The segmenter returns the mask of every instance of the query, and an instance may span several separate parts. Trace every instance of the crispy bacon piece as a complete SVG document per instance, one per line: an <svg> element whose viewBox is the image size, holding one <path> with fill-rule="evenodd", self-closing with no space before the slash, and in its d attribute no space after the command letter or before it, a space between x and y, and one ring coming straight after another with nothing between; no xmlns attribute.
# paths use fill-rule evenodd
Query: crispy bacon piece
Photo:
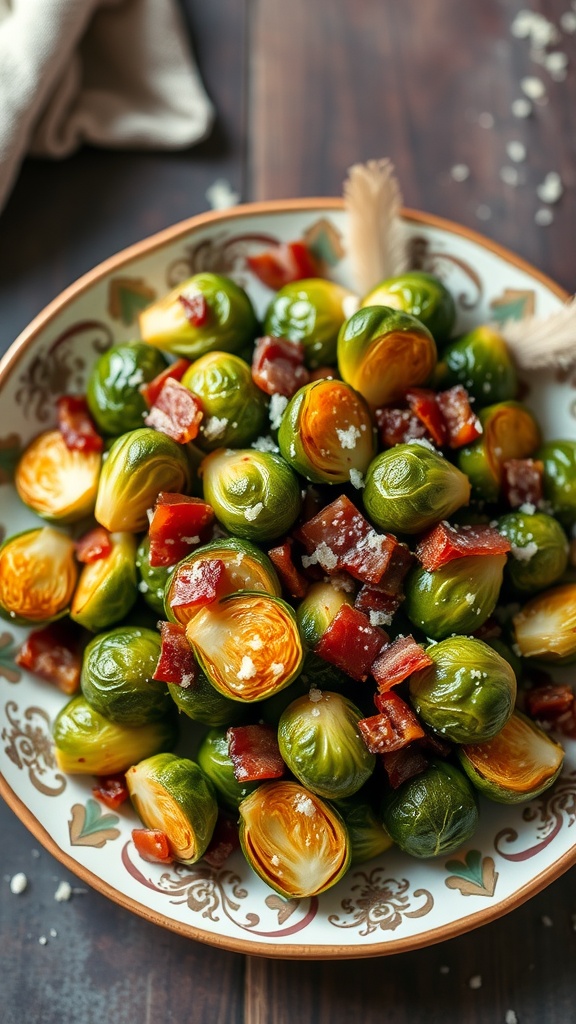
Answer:
<svg viewBox="0 0 576 1024"><path fill-rule="evenodd" d="M191 325L195 327L199 327L203 326L208 322L210 314L210 308L205 296L201 293L197 293L189 296L181 294L177 297L183 308L186 318Z"/></svg>
<svg viewBox="0 0 576 1024"><path fill-rule="evenodd" d="M310 557L315 557L319 565L330 575L345 570L361 582L379 583L389 564L393 553L398 545L397 539L392 534L378 533L345 495L341 495L296 531L297 538L302 541Z"/></svg>
<svg viewBox="0 0 576 1024"><path fill-rule="evenodd" d="M180 358L170 365L164 370L149 382L144 383L140 385L139 390L143 396L148 407L154 405L167 379L171 378L180 382L184 374L191 364L187 359Z"/></svg>
<svg viewBox="0 0 576 1024"><path fill-rule="evenodd" d="M161 640L161 648L158 662L152 679L179 685L185 689L194 685L197 673L197 666L194 654L186 637L186 631L183 625L162 621L160 625Z"/></svg>
<svg viewBox="0 0 576 1024"><path fill-rule="evenodd" d="M228 858L240 845L238 827L227 815L219 812L215 828L211 839L203 858L212 868L221 868Z"/></svg>
<svg viewBox="0 0 576 1024"><path fill-rule="evenodd" d="M428 767L429 761L417 743L410 743L403 747L383 754L382 761L391 788L396 789L409 779L422 772Z"/></svg>
<svg viewBox="0 0 576 1024"><path fill-rule="evenodd" d="M479 419L472 410L468 393L462 385L458 385L436 394L436 401L444 419L446 430L446 438L448 446L452 448L458 448L471 443L482 434L482 428Z"/></svg>
<svg viewBox="0 0 576 1024"><path fill-rule="evenodd" d="M195 547L209 539L214 518L214 509L202 499L171 492L159 492L150 520L149 529L150 550L149 555L150 565L154 567L174 565L189 554Z"/></svg>
<svg viewBox="0 0 576 1024"><path fill-rule="evenodd" d="M368 677L370 667L380 651L388 641L388 636L380 627L372 626L367 616L357 609L345 604L340 608L313 651L325 660L335 665L357 681L365 681Z"/></svg>
<svg viewBox="0 0 576 1024"><path fill-rule="evenodd" d="M137 828L132 830L132 837L135 847L141 858L148 862L165 864L174 861L170 848L168 837L163 831L158 829Z"/></svg>
<svg viewBox="0 0 576 1024"><path fill-rule="evenodd" d="M307 278L321 276L319 264L304 242L298 240L293 242L281 243L259 254L248 256L246 262L251 271L268 287L276 291L288 283Z"/></svg>
<svg viewBox="0 0 576 1024"><path fill-rule="evenodd" d="M67 447L72 450L87 452L100 452L103 448L103 439L98 433L89 412L86 399L82 396L65 395L57 400L57 414L58 426Z"/></svg>
<svg viewBox="0 0 576 1024"><path fill-rule="evenodd" d="M431 665L433 661L424 649L414 640L413 636L409 635L397 639L383 649L372 665L371 671L377 683L380 692L387 691L407 678L414 672Z"/></svg>
<svg viewBox="0 0 576 1024"><path fill-rule="evenodd" d="M279 394L289 398L301 387L309 382L310 376L304 364L304 349L301 341L265 336L257 340L252 359L252 379L257 386L268 395Z"/></svg>
<svg viewBox="0 0 576 1024"><path fill-rule="evenodd" d="M487 525L472 525L454 526L443 520L422 537L415 549L416 556L426 570L433 571L455 559L475 555L493 555L504 554L511 550L509 541L494 528Z"/></svg>
<svg viewBox="0 0 576 1024"><path fill-rule="evenodd" d="M92 788L92 793L95 797L111 809L116 810L128 799L129 795L124 773L105 776L99 776L96 783Z"/></svg>
<svg viewBox="0 0 576 1024"><path fill-rule="evenodd" d="M432 389L414 388L405 393L409 408L423 424L427 435L431 437L434 444L441 447L447 443L448 431L444 416L440 406L437 401L437 395Z"/></svg>
<svg viewBox="0 0 576 1024"><path fill-rule="evenodd" d="M502 490L505 501L513 508L518 508L526 503L538 507L543 497L543 477L544 467L541 460L527 459L510 459L503 463L502 470Z"/></svg>
<svg viewBox="0 0 576 1024"><path fill-rule="evenodd" d="M354 603L355 608L367 614L372 624L389 625L394 615L402 603L403 594L390 595L378 585L373 585L364 584L356 595Z"/></svg>
<svg viewBox="0 0 576 1024"><path fill-rule="evenodd" d="M98 526L82 536L79 540L75 542L75 554L78 561L84 564L93 563L101 559L109 556L112 550L112 544L109 533L103 526Z"/></svg>
<svg viewBox="0 0 576 1024"><path fill-rule="evenodd" d="M156 399L144 421L146 425L152 427L168 436L178 443L185 444L193 440L198 434L203 415L202 403L198 396L172 377L167 377Z"/></svg>
<svg viewBox="0 0 576 1024"><path fill-rule="evenodd" d="M553 721L565 713L573 709L575 697L571 687L565 684L547 683L525 691L525 705L527 713L533 718L549 721Z"/></svg>
<svg viewBox="0 0 576 1024"><path fill-rule="evenodd" d="M293 598L303 598L306 594L310 583L294 564L292 552L292 542L288 540L282 544L268 550L268 556L272 562L279 576L283 589Z"/></svg>
<svg viewBox="0 0 576 1024"><path fill-rule="evenodd" d="M392 447L398 444L421 438L432 441L431 437L427 432L424 424L410 409L385 406L376 410L375 415L381 442L384 447Z"/></svg>
<svg viewBox="0 0 576 1024"><path fill-rule="evenodd" d="M424 731L416 716L406 703L393 690L382 694L376 694L374 701L380 714L358 721L358 726L365 743L369 751L376 754L384 754L401 748L424 735Z"/></svg>
<svg viewBox="0 0 576 1024"><path fill-rule="evenodd" d="M217 600L221 592L221 584L225 576L225 563L220 559L201 558L197 561L179 567L171 586L170 606L174 608L179 607L190 608L207 606Z"/></svg>
<svg viewBox="0 0 576 1024"><path fill-rule="evenodd" d="M71 695L79 691L82 659L82 645L78 634L70 622L58 621L37 630L31 631L16 655L15 663L54 685L64 693Z"/></svg>
<svg viewBox="0 0 576 1024"><path fill-rule="evenodd" d="M236 780L241 783L282 777L285 771L285 765L279 750L276 729L269 725L259 723L257 724L231 727L227 730L228 750L233 767Z"/></svg>

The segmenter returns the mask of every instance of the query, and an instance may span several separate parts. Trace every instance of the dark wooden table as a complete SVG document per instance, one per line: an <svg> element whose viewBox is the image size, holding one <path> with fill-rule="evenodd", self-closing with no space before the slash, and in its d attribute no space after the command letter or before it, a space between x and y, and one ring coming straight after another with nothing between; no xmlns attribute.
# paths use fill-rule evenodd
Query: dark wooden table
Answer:
<svg viewBox="0 0 576 1024"><path fill-rule="evenodd" d="M225 178L244 200L340 193L347 168L354 162L386 155L394 161L408 205L457 220L514 249L572 291L576 289L576 36L564 30L553 48L569 57L566 79L558 81L531 56L529 41L510 31L523 0L213 0L202 4L186 0L184 9L205 82L219 112L210 140L182 154L110 153L88 148L63 163L27 162L0 220L0 343L4 349L35 314L67 284L107 256L150 233L207 208L206 189L218 178ZM439 946L380 960L305 963L259 960L202 946L137 918L93 891L75 893L69 903L55 903L53 894L60 879L76 880L33 839L4 804L0 808L0 1021L4 1024L155 1024L178 1020L178 1024L344 1024L348 1021L465 1024L568 1024L576 1019L574 984L576 898L573 870L502 920ZM537 188L550 170L560 173L565 191L547 227L536 224ZM521 79L536 75L546 87L529 118L515 117L511 103L522 96ZM533 7L557 25L570 6L567 0L535 0ZM28 874L29 888L20 897L11 894L7 879L19 870ZM525 144L527 159L514 165L505 149L511 140ZM502 179L502 167L516 168L520 181L516 187ZM466 181L454 182L453 167L462 164L470 169ZM481 987L470 987L473 975L481 978Z"/></svg>

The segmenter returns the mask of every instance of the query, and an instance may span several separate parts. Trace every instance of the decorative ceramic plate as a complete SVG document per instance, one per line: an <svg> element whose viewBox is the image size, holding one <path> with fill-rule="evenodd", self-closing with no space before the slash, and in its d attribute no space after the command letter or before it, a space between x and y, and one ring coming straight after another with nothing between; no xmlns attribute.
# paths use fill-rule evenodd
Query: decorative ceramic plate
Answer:
<svg viewBox="0 0 576 1024"><path fill-rule="evenodd" d="M134 850L130 831L138 822L130 809L111 814L91 796L91 778L66 777L56 768L49 726L66 697L21 670L13 659L26 630L0 623L0 792L38 840L83 880L123 906L159 924L206 943L255 955L306 958L351 958L400 952L452 937L505 914L552 881L576 861L576 746L569 743L564 770L553 789L526 805L506 806L482 802L480 827L470 844L447 858L421 862L393 849L377 859L350 871L341 883L318 898L285 901L265 886L237 852L219 871L204 865L167 867L145 863ZM55 400L62 392L82 391L91 362L112 343L135 336L138 310L186 277L201 270L225 271L247 287L261 312L270 294L246 269L245 257L273 243L305 237L324 258L334 279L349 284L350 270L346 256L346 216L341 201L336 199L257 204L198 217L178 225L110 259L68 289L45 310L18 339L0 365L0 533L16 532L39 522L17 501L10 477L18 453L31 438L54 423ZM559 287L516 257L474 233L437 219L408 211L404 215L411 246L412 264L441 276L457 300L459 330L482 321L553 312L567 297ZM576 437L576 377L538 373L538 379L526 380L527 398L548 436Z"/></svg>

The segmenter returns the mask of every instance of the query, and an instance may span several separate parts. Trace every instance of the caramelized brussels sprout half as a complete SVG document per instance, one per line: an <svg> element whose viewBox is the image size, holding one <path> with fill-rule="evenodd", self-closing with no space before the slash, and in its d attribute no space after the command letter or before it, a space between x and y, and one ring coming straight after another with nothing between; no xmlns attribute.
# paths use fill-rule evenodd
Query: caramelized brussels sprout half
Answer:
<svg viewBox="0 0 576 1024"><path fill-rule="evenodd" d="M313 483L344 483L361 479L366 471L376 451L374 430L370 412L364 399L348 385L338 380L323 379L306 384L291 399L285 411L279 428L278 441L283 458L296 470Z"/></svg>
<svg viewBox="0 0 576 1024"><path fill-rule="evenodd" d="M125 772L132 764L157 752L171 748L176 740L176 729L172 718L164 718L135 727L112 721L96 710L82 695L78 695L65 705L57 715L53 728L56 761L59 768L69 774L107 775Z"/></svg>
<svg viewBox="0 0 576 1024"><path fill-rule="evenodd" d="M432 274L421 271L410 271L388 278L380 283L362 299L361 306L384 306L410 314L422 322L432 334L437 344L447 341L453 331L456 315L455 303L451 294L442 282Z"/></svg>
<svg viewBox="0 0 576 1024"><path fill-rule="evenodd" d="M193 360L210 351L240 352L253 341L257 330L257 322L252 304L246 291L229 277L203 271L184 281L162 298L143 311L139 317L140 334L143 340L162 350Z"/></svg>
<svg viewBox="0 0 576 1024"><path fill-rule="evenodd" d="M15 473L15 486L21 501L44 519L64 524L76 522L89 516L94 510L102 460L100 453L75 450L68 448L59 429L41 433L26 449L17 465Z"/></svg>
<svg viewBox="0 0 576 1024"><path fill-rule="evenodd" d="M394 842L404 851L413 856L423 858L445 855L454 851L470 838L476 830L479 818L477 804L474 792L467 778L458 768L447 762L434 759L424 771L408 780L384 798L382 812L384 826Z"/></svg>
<svg viewBox="0 0 576 1024"><path fill-rule="evenodd" d="M337 347L338 365L341 377L365 398L371 409L403 399L408 388L425 384L431 377L436 364L437 354L435 343L431 333L417 317L380 305L372 305L359 310L346 321L340 330Z"/></svg>
<svg viewBox="0 0 576 1024"><path fill-rule="evenodd" d="M566 583L545 591L532 598L513 619L515 641L522 656L552 663L568 663L576 660L576 583Z"/></svg>
<svg viewBox="0 0 576 1024"><path fill-rule="evenodd" d="M166 834L171 854L181 863L191 865L200 859L208 847L216 823L218 811L215 795L211 784L196 762L170 753L159 753L130 767L126 773L126 782L134 809L146 827L161 830Z"/></svg>
<svg viewBox="0 0 576 1024"><path fill-rule="evenodd" d="M540 443L540 430L533 415L526 407L515 401L508 401L495 404L480 410L478 414L484 433L473 443L460 449L458 453L458 466L469 478L474 492L478 497L490 502L495 502L498 498L501 484L503 463L511 459L523 459L533 455Z"/></svg>
<svg viewBox="0 0 576 1024"><path fill-rule="evenodd" d="M370 464L363 493L364 506L371 519L384 530L409 534L419 533L448 517L459 508L468 503L470 495L470 484L466 476L432 447L421 443L414 442L406 444L400 444L379 454Z"/></svg>
<svg viewBox="0 0 576 1024"><path fill-rule="evenodd" d="M501 335L491 327L483 325L473 329L444 348L441 361L436 368L436 384L443 389L462 384L476 403L476 408L487 405L515 399L518 391L518 381L515 366L505 342Z"/></svg>
<svg viewBox="0 0 576 1024"><path fill-rule="evenodd" d="M305 355L305 363L310 369L335 364L338 333L347 316L346 310L355 300L353 293L340 285L326 279L312 278L287 284L278 291L267 309L264 322L264 334L302 342Z"/></svg>
<svg viewBox="0 0 576 1024"><path fill-rule="evenodd" d="M345 799L336 801L335 806L342 816L348 831L351 849L351 862L352 866L363 863L380 855L391 847L394 843L385 828L381 819L374 809L372 802L361 791L353 796Z"/></svg>
<svg viewBox="0 0 576 1024"><path fill-rule="evenodd" d="M520 512L511 512L499 518L498 531L510 541L511 550L505 573L515 590L529 593L544 589L555 583L565 572L568 561L568 543L566 535L557 520L547 514L539 512L531 515Z"/></svg>
<svg viewBox="0 0 576 1024"><path fill-rule="evenodd" d="M308 647L313 648L318 642L343 605L353 603L353 595L335 587L329 582L318 582L311 585L306 595L300 602L296 611L296 616L301 637Z"/></svg>
<svg viewBox="0 0 576 1024"><path fill-rule="evenodd" d="M516 695L516 679L509 663L484 642L473 637L454 636L428 647L427 652L433 661L432 665L413 673L409 683L410 701L423 722L446 739L455 743L479 743L492 738L502 729L513 712Z"/></svg>
<svg viewBox="0 0 576 1024"><path fill-rule="evenodd" d="M235 776L233 764L229 754L229 746L226 728L212 728L205 735L201 741L197 754L197 759L200 766L213 785L220 803L229 810L236 811L243 799L258 786L259 782L238 782Z"/></svg>
<svg viewBox="0 0 576 1024"><path fill-rule="evenodd" d="M92 368L87 383L87 401L92 416L102 434L117 436L142 426L147 407L139 386L151 381L166 368L166 360L159 350L143 342L133 341L115 345L99 356Z"/></svg>
<svg viewBox="0 0 576 1024"><path fill-rule="evenodd" d="M142 627L123 626L99 635L92 639L85 649L81 675L81 688L84 696L96 710L112 721L131 726L137 726L159 719L171 711L173 704L165 683L153 679L160 653L160 637L157 632Z"/></svg>
<svg viewBox="0 0 576 1024"><path fill-rule="evenodd" d="M504 555L467 556L455 559L433 571L429 571L420 566L415 567L408 575L404 587L406 598L403 608L413 624L417 626L430 638L440 640L454 633L462 634L475 632L493 612L497 604L502 584L506 559Z"/></svg>
<svg viewBox="0 0 576 1024"><path fill-rule="evenodd" d="M503 728L494 738L481 744L464 745L455 750L461 765L475 787L493 801L509 804L532 799L550 787L561 772L565 750L533 722L516 710Z"/></svg>
<svg viewBox="0 0 576 1024"><path fill-rule="evenodd" d="M230 533L242 538L261 542L277 538L289 531L299 514L301 505L300 485L297 476L281 455L248 449L229 450L220 449L205 458L201 468L205 499L214 509L217 518Z"/></svg>
<svg viewBox="0 0 576 1024"><path fill-rule="evenodd" d="M173 570L173 566L150 566L150 539L147 533L137 548L135 563L139 580L138 589L147 605L160 617L164 617L164 593L168 578Z"/></svg>
<svg viewBox="0 0 576 1024"><path fill-rule="evenodd" d="M135 559L136 555L136 539L133 534L122 532L110 534L111 550L109 555L94 562L86 564L82 569L70 608L70 617L82 626L94 632L105 630L125 617L134 605L138 596Z"/></svg>
<svg viewBox="0 0 576 1024"><path fill-rule="evenodd" d="M570 528L576 524L576 440L553 440L546 443L540 448L535 457L543 463L543 481L545 498L550 504L553 515L566 527Z"/></svg>
<svg viewBox="0 0 576 1024"><path fill-rule="evenodd" d="M242 722L246 716L246 711L243 705L225 696L214 688L201 669L197 667L195 680L193 684L185 687L177 684L168 684L168 690L178 710L192 720L211 727L226 725L230 726Z"/></svg>
<svg viewBox="0 0 576 1024"><path fill-rule="evenodd" d="M10 536L0 547L0 614L17 625L44 625L60 617L68 611L76 585L78 572L76 563L74 542L64 534L50 527L41 527Z"/></svg>
<svg viewBox="0 0 576 1024"><path fill-rule="evenodd" d="M187 493L191 482L191 472L186 453L183 447L164 434L151 428L143 427L120 436L112 445L102 468L94 514L98 522L112 532L122 531L137 532L145 530L148 525L147 510L153 507L159 491Z"/></svg>
<svg viewBox="0 0 576 1024"><path fill-rule="evenodd" d="M315 896L328 889L341 879L349 866L351 853L347 830L341 817L333 807L291 780L262 784L240 803L240 843L246 859L256 873L272 888L286 898L301 898Z"/></svg>
<svg viewBox="0 0 576 1024"><path fill-rule="evenodd" d="M267 419L267 400L265 394L253 383L251 368L245 360L236 355L223 352L209 352L197 360L188 368L181 382L201 399L204 414L196 444L205 451L211 451L219 447L246 447L262 433Z"/></svg>
<svg viewBox="0 0 576 1024"><path fill-rule="evenodd" d="M205 607L186 626L187 637L207 678L218 691L235 700L251 702L265 699L289 685L300 671L303 657L302 647L294 613L291 607L280 599L263 593L237 593Z"/></svg>

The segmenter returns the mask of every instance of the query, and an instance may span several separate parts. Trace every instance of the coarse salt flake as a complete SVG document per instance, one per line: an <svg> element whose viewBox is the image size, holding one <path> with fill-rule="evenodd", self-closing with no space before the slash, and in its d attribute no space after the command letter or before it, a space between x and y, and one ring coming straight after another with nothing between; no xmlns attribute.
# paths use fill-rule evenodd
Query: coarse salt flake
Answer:
<svg viewBox="0 0 576 1024"><path fill-rule="evenodd" d="M470 989L476 990L482 988L482 979L481 975L473 975L469 980L469 985Z"/></svg>
<svg viewBox="0 0 576 1024"><path fill-rule="evenodd" d="M511 111L514 116L521 119L528 118L532 112L532 103L526 98L518 98L511 103Z"/></svg>
<svg viewBox="0 0 576 1024"><path fill-rule="evenodd" d="M322 692L318 687L312 686L309 692L309 700L315 703L319 702L322 698Z"/></svg>
<svg viewBox="0 0 576 1024"><path fill-rule="evenodd" d="M264 507L262 502L258 502L252 506L247 506L243 511L244 516L248 521L252 521L256 519Z"/></svg>
<svg viewBox="0 0 576 1024"><path fill-rule="evenodd" d="M274 676L279 676L284 670L284 663L273 662L270 667L271 671Z"/></svg>
<svg viewBox="0 0 576 1024"><path fill-rule="evenodd" d="M355 448L358 440L361 436L361 431L353 424L346 429L336 428L336 432L341 448L351 450Z"/></svg>
<svg viewBox="0 0 576 1024"><path fill-rule="evenodd" d="M24 892L28 884L27 876L22 872L17 872L10 880L10 889L13 894L20 894Z"/></svg>
<svg viewBox="0 0 576 1024"><path fill-rule="evenodd" d="M518 1024L518 1018L514 1010L507 1010L505 1016L505 1024Z"/></svg>
<svg viewBox="0 0 576 1024"><path fill-rule="evenodd" d="M249 656L245 655L242 658L240 668L237 674L237 678L241 680L248 680L254 677L257 671L255 664Z"/></svg>
<svg viewBox="0 0 576 1024"><path fill-rule="evenodd" d="M60 902L65 902L71 899L72 893L72 888L69 882L62 880L59 884L54 894L55 901Z"/></svg>
<svg viewBox="0 0 576 1024"><path fill-rule="evenodd" d="M533 541L522 546L511 545L511 555L517 560L523 562L528 562L538 553L538 545Z"/></svg>
<svg viewBox="0 0 576 1024"><path fill-rule="evenodd" d="M218 417L213 415L208 418L203 425L203 432L205 439L209 441L224 437L229 420L225 417Z"/></svg>
<svg viewBox="0 0 576 1024"><path fill-rule="evenodd" d="M253 638L247 641L247 646L251 648L251 649L255 651L260 650L264 646L264 642L260 636L255 635Z"/></svg>
<svg viewBox="0 0 576 1024"><path fill-rule="evenodd" d="M219 178L214 181L205 192L205 196L213 210L226 209L235 206L238 202L240 197L238 192L233 189L229 181L225 179Z"/></svg>
<svg viewBox="0 0 576 1024"><path fill-rule="evenodd" d="M360 470L355 468L351 468L349 472L349 478L352 485L356 489L362 489L365 485L364 477Z"/></svg>
<svg viewBox="0 0 576 1024"><path fill-rule="evenodd" d="M549 172L542 183L536 189L538 197L542 202L551 203L557 202L561 197L563 193L563 186L558 172Z"/></svg>
<svg viewBox="0 0 576 1024"><path fill-rule="evenodd" d="M525 161L527 153L526 147L520 140L510 140L506 146L506 151L509 159L515 163Z"/></svg>
<svg viewBox="0 0 576 1024"><path fill-rule="evenodd" d="M534 76L526 76L521 80L520 85L521 89L528 98L534 100L541 99L545 94L545 87L542 81L538 78Z"/></svg>
<svg viewBox="0 0 576 1024"><path fill-rule="evenodd" d="M315 806L311 799L303 793L297 795L293 805L295 811L303 814L308 817L312 817L315 812Z"/></svg>
<svg viewBox="0 0 576 1024"><path fill-rule="evenodd" d="M273 429L277 429L280 425L283 415L288 404L288 397L276 393L271 396L269 410L269 416L271 425Z"/></svg>
<svg viewBox="0 0 576 1024"><path fill-rule="evenodd" d="M369 621L372 626L379 626L390 625L392 621L392 616L391 614L381 610L369 609Z"/></svg>
<svg viewBox="0 0 576 1024"><path fill-rule="evenodd" d="M46 936L41 935L38 939L38 943L43 946L47 944L48 941L46 937Z"/></svg>
<svg viewBox="0 0 576 1024"><path fill-rule="evenodd" d="M469 178L470 174L470 168L466 164L460 163L454 165L451 169L450 174L453 180L457 182L463 182Z"/></svg>
<svg viewBox="0 0 576 1024"><path fill-rule="evenodd" d="M271 437L268 435L259 437L252 443L251 447L255 450L263 452L278 453L279 451L279 447Z"/></svg>

